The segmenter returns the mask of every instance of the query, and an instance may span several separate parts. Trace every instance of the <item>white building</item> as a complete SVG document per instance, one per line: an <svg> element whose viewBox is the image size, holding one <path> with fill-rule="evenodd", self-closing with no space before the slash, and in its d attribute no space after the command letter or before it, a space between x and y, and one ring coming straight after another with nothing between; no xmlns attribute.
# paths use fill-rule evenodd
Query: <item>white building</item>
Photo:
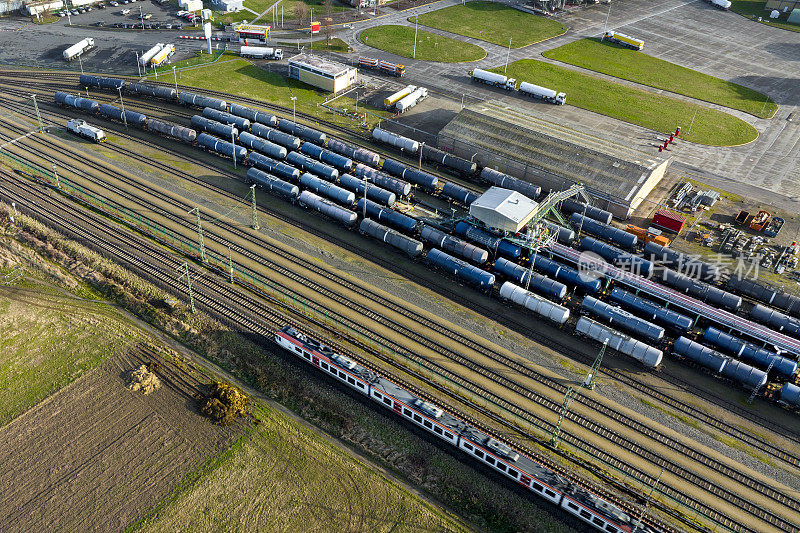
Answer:
<svg viewBox="0 0 800 533"><path fill-rule="evenodd" d="M214 9L223 13L236 12L243 10L243 0L212 0L211 4Z"/></svg>
<svg viewBox="0 0 800 533"><path fill-rule="evenodd" d="M507 232L516 233L527 224L537 211L538 203L532 200L518 192L497 187L491 187L470 205L470 215L492 228Z"/></svg>
<svg viewBox="0 0 800 533"><path fill-rule="evenodd" d="M10 12L21 8L22 12L32 16L48 11L52 12L61 8L65 5L62 0L32 0L25 2L23 1L18 4L13 0L9 2L10 7L15 5L18 7L12 7L7 11ZM0 2L0 9L2 9L5 2Z"/></svg>
<svg viewBox="0 0 800 533"><path fill-rule="evenodd" d="M203 9L203 4L202 0L179 0L179 7L183 10L192 12L199 11Z"/></svg>

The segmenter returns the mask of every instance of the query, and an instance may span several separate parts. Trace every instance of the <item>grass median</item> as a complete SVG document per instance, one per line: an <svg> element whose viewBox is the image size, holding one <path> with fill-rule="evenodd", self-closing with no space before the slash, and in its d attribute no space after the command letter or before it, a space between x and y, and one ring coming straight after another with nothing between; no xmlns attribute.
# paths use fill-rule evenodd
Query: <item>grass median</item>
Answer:
<svg viewBox="0 0 800 533"><path fill-rule="evenodd" d="M422 30L417 30L417 37L416 50L414 45L415 35L415 27L392 25L383 25L364 30L360 35L360 40L366 45L405 57L428 61L445 62L468 62L480 60L486 56L485 50L479 46Z"/></svg>
<svg viewBox="0 0 800 533"><path fill-rule="evenodd" d="M726 113L703 106L608 81L567 68L531 59L526 59L509 64L507 75L521 81L527 81L567 93L567 102L571 105L667 134L679 126L682 128L681 137L686 140L701 144L720 146L740 145L753 141L758 135L757 130L742 120ZM493 71L502 72L503 67L498 67Z"/></svg>
<svg viewBox="0 0 800 533"><path fill-rule="evenodd" d="M566 27L557 21L523 12L498 3L478 0L437 10L420 16L419 24L508 47L510 39L512 48L519 48L561 35L567 31Z"/></svg>
<svg viewBox="0 0 800 533"><path fill-rule="evenodd" d="M777 104L760 92L650 56L634 50L626 49L608 42L595 39L582 39L545 52L545 57L634 82L739 110L761 118L771 118L777 110Z"/></svg>

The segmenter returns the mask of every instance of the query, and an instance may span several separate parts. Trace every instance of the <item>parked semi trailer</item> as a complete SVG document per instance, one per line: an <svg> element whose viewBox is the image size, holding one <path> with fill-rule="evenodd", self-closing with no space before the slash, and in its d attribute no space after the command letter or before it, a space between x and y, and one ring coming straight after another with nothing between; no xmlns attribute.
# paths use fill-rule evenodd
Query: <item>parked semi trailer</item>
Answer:
<svg viewBox="0 0 800 533"><path fill-rule="evenodd" d="M139 57L139 62L141 66L145 67L149 66L150 62L156 55L164 46L164 43L157 43Z"/></svg>
<svg viewBox="0 0 800 533"><path fill-rule="evenodd" d="M175 46L172 44L166 44L151 60L151 65L155 66L159 66L167 62L172 56L175 52Z"/></svg>
<svg viewBox="0 0 800 533"><path fill-rule="evenodd" d="M473 81L478 81L493 86L502 88L509 91L513 91L516 90L516 79L507 77L500 74L487 71L476 67L471 74Z"/></svg>
<svg viewBox="0 0 800 533"><path fill-rule="evenodd" d="M367 57L359 57L358 64L358 68L368 68L397 77L401 77L405 74L405 69L404 65L390 63L390 62Z"/></svg>
<svg viewBox="0 0 800 533"><path fill-rule="evenodd" d="M86 38L69 47L63 51L63 58L67 61L71 61L95 46L94 38Z"/></svg>
<svg viewBox="0 0 800 533"><path fill-rule="evenodd" d="M607 40L613 43L619 44L626 47L637 50L642 50L644 45L643 41L615 31L606 31L603 35L602 40Z"/></svg>
<svg viewBox="0 0 800 533"><path fill-rule="evenodd" d="M728 0L706 0L706 2L719 9L725 10L729 10L732 3Z"/></svg>
<svg viewBox="0 0 800 533"><path fill-rule="evenodd" d="M394 105L399 113L403 113L412 107L413 107L426 98L428 94L427 88L419 87L414 91L401 99Z"/></svg>
<svg viewBox="0 0 800 533"><path fill-rule="evenodd" d="M256 46L242 46L240 49L240 57L247 57L259 59L266 59L281 60L283 57L282 49Z"/></svg>
<svg viewBox="0 0 800 533"><path fill-rule="evenodd" d="M526 82L521 82L519 88L520 93L558 105L563 105L566 101L566 94L562 92L558 92L554 90Z"/></svg>
<svg viewBox="0 0 800 533"><path fill-rule="evenodd" d="M388 109L394 106L398 102L405 97L409 95L416 90L418 87L414 85L409 85L394 93L385 99L384 100L384 106Z"/></svg>

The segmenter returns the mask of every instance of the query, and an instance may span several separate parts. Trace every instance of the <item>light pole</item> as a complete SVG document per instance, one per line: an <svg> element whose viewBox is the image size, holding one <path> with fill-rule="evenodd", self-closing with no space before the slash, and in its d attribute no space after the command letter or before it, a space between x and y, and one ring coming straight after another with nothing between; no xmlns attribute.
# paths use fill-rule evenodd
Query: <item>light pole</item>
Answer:
<svg viewBox="0 0 800 533"><path fill-rule="evenodd" d="M81 73L82 74L84 74L84 71L82 65L82 60L80 55L78 55L79 62Z"/></svg>
<svg viewBox="0 0 800 533"><path fill-rule="evenodd" d="M71 11L67 10L67 14L68 22L71 27L72 23L71 25L71 19L70 12Z"/></svg>
<svg viewBox="0 0 800 533"><path fill-rule="evenodd" d="M421 170L421 168L423 149L425 144L423 141L420 146L420 153L418 169Z"/></svg>
<svg viewBox="0 0 800 533"><path fill-rule="evenodd" d="M122 110L122 116L125 127L127 130L127 124L125 111L123 98L122 95L122 90L121 86L117 88L117 89L119 93L121 106Z"/></svg>
<svg viewBox="0 0 800 533"><path fill-rule="evenodd" d="M43 132L43 127L36 98L36 94L31 94L31 98L32 98L36 114L40 132Z"/></svg>
<svg viewBox="0 0 800 533"><path fill-rule="evenodd" d="M138 51L135 51L136 56L137 70L139 77L142 77L141 68L140 64L139 59Z"/></svg>
<svg viewBox="0 0 800 533"><path fill-rule="evenodd" d="M507 57L505 66L504 70L504 74L506 73L510 55L510 51L512 39L510 36L509 40L509 44L507 53Z"/></svg>
<svg viewBox="0 0 800 533"><path fill-rule="evenodd" d="M364 199L363 218L366 219L367 217L367 192L369 185L369 178L368 176L364 176L364 181L365 185L364 192Z"/></svg>
<svg viewBox="0 0 800 533"><path fill-rule="evenodd" d="M235 129L231 124L231 134L232 144L233 150L232 150L234 169L238 168L237 167L236 155L235 134Z"/></svg>
<svg viewBox="0 0 800 533"><path fill-rule="evenodd" d="M602 40L604 39L607 28L608 21L610 16L611 2L609 2L607 14L607 17L605 21L604 28L603 37L600 39Z"/></svg>
<svg viewBox="0 0 800 533"><path fill-rule="evenodd" d="M293 122L296 123L296 103L295 103L297 98L294 96L293 96L289 98L292 101L293 105Z"/></svg>
<svg viewBox="0 0 800 533"><path fill-rule="evenodd" d="M418 14L415 18L415 27L414 42L413 49L412 58L415 59L416 46L417 42L418 22Z"/></svg>
<svg viewBox="0 0 800 533"><path fill-rule="evenodd" d="M175 87L176 95L178 92L177 80L176 73L176 67L174 64L172 67L174 78Z"/></svg>
<svg viewBox="0 0 800 533"><path fill-rule="evenodd" d="M142 30L144 27L143 16L141 4L139 5L140 15L140 21L142 25Z"/></svg>

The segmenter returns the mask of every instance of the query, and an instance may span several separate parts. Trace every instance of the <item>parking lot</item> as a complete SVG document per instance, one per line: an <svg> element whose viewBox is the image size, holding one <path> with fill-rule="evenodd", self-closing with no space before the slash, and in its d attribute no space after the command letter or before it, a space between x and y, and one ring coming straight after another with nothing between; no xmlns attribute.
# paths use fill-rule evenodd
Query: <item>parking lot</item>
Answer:
<svg viewBox="0 0 800 533"><path fill-rule="evenodd" d="M137 0L114 0L80 8L73 8L69 17L65 16L57 24L77 26L90 26L115 29L144 30L190 30L196 27L185 19L176 16L178 9L175 4L167 2L160 6L156 1ZM79 12L84 9L84 13Z"/></svg>

